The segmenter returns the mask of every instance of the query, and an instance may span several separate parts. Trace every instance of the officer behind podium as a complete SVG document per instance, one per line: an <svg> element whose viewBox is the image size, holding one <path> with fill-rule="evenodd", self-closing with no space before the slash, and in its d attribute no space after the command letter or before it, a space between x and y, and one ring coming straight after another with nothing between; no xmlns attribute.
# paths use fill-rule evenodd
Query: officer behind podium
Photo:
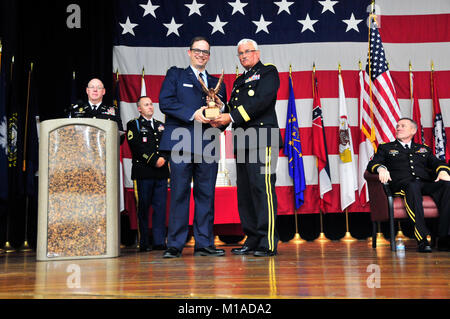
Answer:
<svg viewBox="0 0 450 319"><path fill-rule="evenodd" d="M123 131L123 127L118 108L114 106L109 106L105 105L102 101L106 91L103 84L101 80L95 78L90 80L87 86L86 91L88 98L88 103L81 102L74 105L71 109L69 113L69 118L94 118L112 120L116 122L118 126L119 131Z"/></svg>
<svg viewBox="0 0 450 319"><path fill-rule="evenodd" d="M152 227L153 241L153 249L160 250L166 250L165 238L166 236L166 203L169 172L168 165L168 155L164 154L159 151L159 145L164 128L163 123L153 118L154 109L152 101L149 97L141 96L136 104L141 117L132 120L127 123L127 138L132 154L132 178L134 182L134 186L138 210L139 232L140 238L139 240L141 252L153 250L149 244L149 207L153 207Z"/></svg>

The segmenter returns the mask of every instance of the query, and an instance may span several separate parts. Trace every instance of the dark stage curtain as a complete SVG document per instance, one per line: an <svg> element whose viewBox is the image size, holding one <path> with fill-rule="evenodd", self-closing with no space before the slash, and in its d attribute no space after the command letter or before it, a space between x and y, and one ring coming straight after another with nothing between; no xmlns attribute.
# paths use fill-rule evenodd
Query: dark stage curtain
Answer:
<svg viewBox="0 0 450 319"><path fill-rule="evenodd" d="M3 45L2 60L10 62L14 55L13 85L17 94L17 101L14 106L8 105L7 113L11 113L13 107L18 113L19 130L18 135L18 165L17 169L20 174L23 139L23 130L25 118L28 72L32 63L38 102L38 112L41 121L49 119L65 117L65 111L70 105L72 73L76 71L77 99L86 99L85 89L89 80L94 77L100 78L104 83L106 90L105 102L111 104L113 99L112 90L113 75L112 64L113 9L111 1L101 0L90 1L84 0L44 0L40 1L16 0L0 0L0 36ZM26 200L19 189L10 189L10 200L0 202L0 243L2 247L6 239L6 225L10 225L8 240L16 247L24 241ZM28 200L28 235L30 244L34 246L36 235L37 209L36 196L30 196ZM69 28L67 22L74 22L71 18L74 12L69 5L79 5L80 28ZM21 179L20 175L11 170L12 179ZM6 215L11 216L8 222ZM9 64L7 70L9 78Z"/></svg>

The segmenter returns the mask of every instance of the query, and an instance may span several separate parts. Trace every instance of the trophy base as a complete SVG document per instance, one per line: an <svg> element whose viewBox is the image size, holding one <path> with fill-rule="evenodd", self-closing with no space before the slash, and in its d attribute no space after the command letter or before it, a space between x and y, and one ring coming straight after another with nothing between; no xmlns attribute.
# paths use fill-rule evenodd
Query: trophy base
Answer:
<svg viewBox="0 0 450 319"><path fill-rule="evenodd" d="M220 115L220 111L218 107L209 107L205 109L204 112L206 118L211 120L216 118Z"/></svg>

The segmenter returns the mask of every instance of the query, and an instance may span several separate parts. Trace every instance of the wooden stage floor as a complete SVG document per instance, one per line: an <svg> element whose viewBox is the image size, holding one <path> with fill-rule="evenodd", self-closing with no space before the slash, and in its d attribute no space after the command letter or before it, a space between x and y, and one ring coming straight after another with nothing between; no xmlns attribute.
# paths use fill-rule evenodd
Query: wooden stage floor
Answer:
<svg viewBox="0 0 450 319"><path fill-rule="evenodd" d="M399 257L386 246L372 249L368 241L320 243L316 241L301 244L279 243L279 256L267 258L231 255L230 249L237 246L224 245L226 257L193 257L193 247L184 248L182 259L163 259L161 251L139 253L130 248L122 249L120 258L36 262L34 252L0 253L0 299L137 299L226 299L230 298L245 299L367 299L450 299L450 253L437 251L430 254L421 254L415 251L416 243L407 240L405 257Z"/></svg>

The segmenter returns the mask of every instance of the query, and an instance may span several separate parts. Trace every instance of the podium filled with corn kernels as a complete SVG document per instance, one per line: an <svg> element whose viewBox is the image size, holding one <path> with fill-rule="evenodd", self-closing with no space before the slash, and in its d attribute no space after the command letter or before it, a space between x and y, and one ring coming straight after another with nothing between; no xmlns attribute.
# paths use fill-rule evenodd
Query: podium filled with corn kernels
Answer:
<svg viewBox="0 0 450 319"><path fill-rule="evenodd" d="M113 120L76 118L43 121L40 125L39 162L39 193L38 216L37 261L70 259L103 258L117 257L120 253L119 178L119 135L117 124Z"/></svg>

